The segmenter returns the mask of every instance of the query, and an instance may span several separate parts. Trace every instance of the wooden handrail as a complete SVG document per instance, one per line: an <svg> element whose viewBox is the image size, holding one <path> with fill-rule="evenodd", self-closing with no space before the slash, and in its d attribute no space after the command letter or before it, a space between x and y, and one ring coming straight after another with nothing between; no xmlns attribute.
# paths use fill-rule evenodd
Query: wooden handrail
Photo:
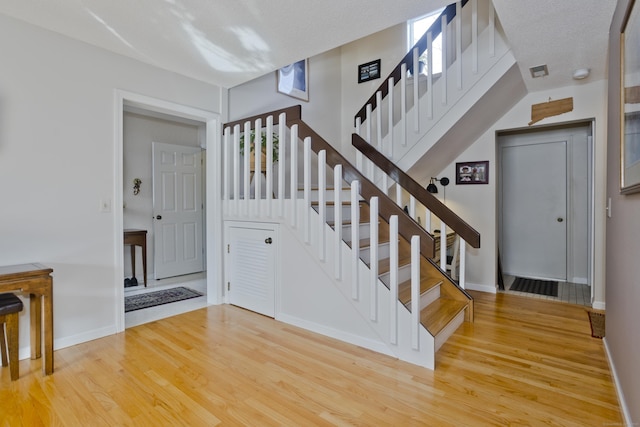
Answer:
<svg viewBox="0 0 640 427"><path fill-rule="evenodd" d="M440 16L431 26L414 46L410 50L373 94L365 103L363 107L357 112L354 118L354 123L359 117L363 123L366 118L366 113L367 105L371 104L373 110L375 110L377 103L376 93L381 92L383 100L388 94L388 80L393 77L395 86L399 83L403 77L401 71L402 63L407 64L407 69L413 69L413 49L417 47L420 56L427 48L427 33L431 32L434 39L442 32L441 23L441 16L447 16L447 25L456 15L456 4L454 3L447 6ZM465 6L469 0L462 0L461 7Z"/></svg>
<svg viewBox="0 0 640 427"><path fill-rule="evenodd" d="M287 108L276 110L270 112L257 115L226 123L223 125L223 129L229 127L233 128L235 125L239 125L242 127L247 121L251 122L252 127L257 119L262 119L263 126L265 124L267 117L272 116L274 117L274 125L278 124L280 114L285 113L287 121L297 119L301 119L301 105L296 105Z"/></svg>
<svg viewBox="0 0 640 427"><path fill-rule="evenodd" d="M326 163L333 168L338 164L342 164L343 174L343 179L350 184L354 180L358 180L360 184L360 194L368 201L371 197L378 196L379 206L379 215L388 222L392 215L398 215L399 234L409 242L414 234L420 236L420 252L427 258L433 258L435 254L435 241L433 236L427 232L400 207L374 184L364 176L332 146L303 121L299 119L287 120L288 126L298 124L298 134L301 139L311 137L311 148L316 153L322 150L326 150Z"/></svg>
<svg viewBox="0 0 640 427"><path fill-rule="evenodd" d="M480 234L418 183L357 134L352 134L352 145L375 164L379 168L403 188L412 195L430 211L432 212L459 235L464 240L471 246L475 248L480 248Z"/></svg>

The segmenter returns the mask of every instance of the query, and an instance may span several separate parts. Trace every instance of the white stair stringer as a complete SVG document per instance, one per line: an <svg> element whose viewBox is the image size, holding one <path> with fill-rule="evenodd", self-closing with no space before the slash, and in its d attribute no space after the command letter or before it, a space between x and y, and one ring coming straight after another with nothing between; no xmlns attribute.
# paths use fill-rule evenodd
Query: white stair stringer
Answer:
<svg viewBox="0 0 640 427"><path fill-rule="evenodd" d="M412 348L410 312L396 298L397 314L397 344L390 343L390 290L378 279L376 283L378 310L373 321L370 311L371 299L371 272L362 260L358 261L358 278L359 290L357 299L352 298L352 285L355 279L352 269L351 249L345 242L341 242L340 258L342 277L338 281L335 277L334 263L338 261L334 247L335 232L327 223L320 228L317 211L306 207L303 200L297 200L297 225L292 227L288 217L293 201L285 200L285 217L267 216L257 209L248 209L252 216L232 217L224 219L258 222L279 222L281 233L281 271L276 288L276 319L299 327L397 358L433 370L435 366L435 338L423 327L419 325L419 351ZM304 242L303 217L305 209L310 209L310 245ZM325 262L318 257L320 231L325 234L326 242Z"/></svg>

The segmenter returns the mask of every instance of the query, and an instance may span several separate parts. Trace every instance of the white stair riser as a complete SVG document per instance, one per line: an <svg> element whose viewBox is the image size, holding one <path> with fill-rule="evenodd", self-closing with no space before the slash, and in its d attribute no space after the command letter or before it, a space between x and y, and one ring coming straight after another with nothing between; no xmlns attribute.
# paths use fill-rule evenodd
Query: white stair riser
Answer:
<svg viewBox="0 0 640 427"><path fill-rule="evenodd" d="M390 245L387 241L387 243L380 243L378 246L378 259L380 260L384 259L389 258L390 254ZM360 258L368 264L372 261L370 259L371 251L371 247L365 247L360 249Z"/></svg>

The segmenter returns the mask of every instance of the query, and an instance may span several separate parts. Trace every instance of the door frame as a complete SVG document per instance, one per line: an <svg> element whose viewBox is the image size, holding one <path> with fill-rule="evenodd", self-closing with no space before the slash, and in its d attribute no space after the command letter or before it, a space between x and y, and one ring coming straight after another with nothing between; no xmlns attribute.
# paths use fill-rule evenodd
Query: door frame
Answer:
<svg viewBox="0 0 640 427"><path fill-rule="evenodd" d="M215 166L221 164L221 147L220 140L221 118L219 114L208 111L122 90L115 89L114 156L115 177L114 184L114 207L123 206L123 155L124 147L123 116L126 105L157 113L198 121L205 124L205 146L206 154L205 185L207 189L204 226L208 236L216 236L220 238L207 238L205 268L207 272L207 304L221 304L223 300L222 291L223 276L222 253L223 232L222 227L222 198L220 186L220 168ZM113 288L116 296L115 315L117 333L125 330L124 289L121 278L124 277L124 247L123 232L124 214L122 209L114 209L114 224L115 234L114 238L115 274Z"/></svg>
<svg viewBox="0 0 640 427"><path fill-rule="evenodd" d="M509 129L497 131L495 140L496 158L497 162L501 161L500 152L501 146L499 142L499 138L506 135L512 135L551 132L559 130L566 130L581 127L588 128L589 132L587 136L588 176L587 188L588 210L587 226L588 232L588 240L587 283L590 287L591 295L591 302L594 303L596 279L595 273L596 267L595 257L596 225L595 199L596 183L596 163L594 142L595 134L595 121L587 119L525 128ZM502 237L500 236L501 228L499 221L502 214L500 200L502 176L497 175L496 178L497 185L496 190L496 246ZM501 169L499 163L496 168L496 175ZM566 197L571 198L568 192Z"/></svg>

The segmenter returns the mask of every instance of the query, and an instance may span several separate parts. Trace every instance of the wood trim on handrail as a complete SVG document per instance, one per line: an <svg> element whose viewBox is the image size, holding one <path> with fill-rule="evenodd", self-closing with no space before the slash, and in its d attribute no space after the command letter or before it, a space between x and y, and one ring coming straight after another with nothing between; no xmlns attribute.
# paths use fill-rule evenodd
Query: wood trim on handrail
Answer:
<svg viewBox="0 0 640 427"><path fill-rule="evenodd" d="M379 215L388 222L392 215L398 215L399 234L409 242L414 234L420 236L420 248L422 255L432 259L435 255L435 241L433 236L427 232L400 207L374 184L365 177L333 147L303 121L299 119L289 120L287 116L288 127L297 123L300 140L311 136L311 148L316 153L322 150L326 150L326 164L333 167L341 163L343 170L343 179L350 184L354 180L359 180L361 188L360 193L368 202L372 196L378 196L379 206Z"/></svg>
<svg viewBox="0 0 640 427"><path fill-rule="evenodd" d="M413 48L418 47L420 56L427 48L427 33L431 32L434 39L442 32L441 25L441 18L443 15L447 17L447 25L456 15L456 4L452 3L446 7L440 16L425 33L420 39L409 51L393 70L380 86L366 102L362 108L357 112L354 118L354 124L359 117L363 123L366 119L366 113L367 105L371 104L373 110L375 110L377 103L376 93L381 91L383 100L388 94L388 80L393 77L395 86L402 80L401 65L407 63L407 69L411 70L413 67ZM461 5L463 8L469 0L462 0Z"/></svg>
<svg viewBox="0 0 640 427"><path fill-rule="evenodd" d="M412 195L430 211L442 220L446 225L452 229L465 241L471 246L475 248L480 248L480 234L423 187L372 146L365 141L362 137L354 133L352 136L352 145L361 152L368 158L379 168Z"/></svg>
<svg viewBox="0 0 640 427"><path fill-rule="evenodd" d="M266 124L266 120L268 116L274 116L274 125L278 124L279 117L281 113L286 113L287 121L297 119L301 119L301 105L296 105L287 108L276 110L270 112L257 115L241 119L226 123L223 125L223 129L229 127L233 128L236 125L240 125L241 127L248 121L250 121L253 128L253 125L257 119L262 119L263 124Z"/></svg>

